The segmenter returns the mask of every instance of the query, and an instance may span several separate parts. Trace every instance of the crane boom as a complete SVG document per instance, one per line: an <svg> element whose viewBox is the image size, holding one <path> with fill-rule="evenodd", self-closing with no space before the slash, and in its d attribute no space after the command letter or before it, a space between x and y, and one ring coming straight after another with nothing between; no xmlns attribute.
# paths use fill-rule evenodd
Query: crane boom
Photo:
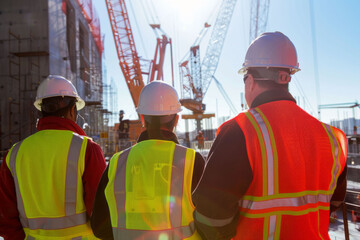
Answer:
<svg viewBox="0 0 360 240"><path fill-rule="evenodd" d="M134 39L131 27L127 10L125 3L125 0L105 0L112 29L114 39L117 51L120 66L125 78L126 83L129 89L132 99L134 103L135 107L137 107L140 94L141 91L144 86L141 67L140 62L135 45Z"/></svg>
<svg viewBox="0 0 360 240"><path fill-rule="evenodd" d="M202 81L201 88L202 96L204 97L206 93L217 68L226 35L237 0L223 0L213 28L209 43L207 47L206 53L202 63L201 69L202 73Z"/></svg>
<svg viewBox="0 0 360 240"><path fill-rule="evenodd" d="M250 17L250 25L249 42L251 43L259 34L263 33L266 29L268 17L268 13L269 5L270 0L252 0L251 2Z"/></svg>

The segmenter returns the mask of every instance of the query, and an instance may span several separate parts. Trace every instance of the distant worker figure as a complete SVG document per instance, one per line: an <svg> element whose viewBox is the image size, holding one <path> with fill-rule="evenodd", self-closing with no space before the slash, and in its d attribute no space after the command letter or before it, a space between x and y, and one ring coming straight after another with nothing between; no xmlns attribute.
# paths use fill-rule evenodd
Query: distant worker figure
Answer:
<svg viewBox="0 0 360 240"><path fill-rule="evenodd" d="M204 143L205 139L202 131L199 131L197 137L196 135L196 139L198 142L198 147L200 150L204 149Z"/></svg>
<svg viewBox="0 0 360 240"><path fill-rule="evenodd" d="M119 135L119 139L128 139L129 137L129 121L128 119L124 119L124 113L126 113L122 110L120 110L119 115L119 130L118 128Z"/></svg>
<svg viewBox="0 0 360 240"><path fill-rule="evenodd" d="M239 72L244 73L245 97L250 109L225 122L218 130L218 134L209 153L209 158L203 175L193 196L196 209L194 214L196 226L201 236L206 239L329 239L328 230L330 212L338 208L344 198L346 190L346 162L347 150L346 137L341 130L321 122L300 108L288 90L291 75L300 70L298 65L296 49L288 37L279 32L270 32L262 34L252 42L247 51L243 67Z"/></svg>
<svg viewBox="0 0 360 240"><path fill-rule="evenodd" d="M105 160L100 146L92 141L76 123L77 111L84 107L85 103L79 96L76 89L70 81L60 76L50 75L38 86L35 107L41 112L42 116L37 124L38 132L15 144L5 157L0 170L0 234L5 240L34 239L95 239L90 226L89 218L91 213L97 185L106 166Z"/></svg>
<svg viewBox="0 0 360 240"><path fill-rule="evenodd" d="M111 160L100 181L94 204L94 210L91 219L91 225L96 236L102 239L144 239L200 239L194 227L193 213L192 192L200 179L205 163L200 153L180 145L176 136L172 131L177 124L178 118L177 113L181 111L181 107L176 90L169 85L162 81L153 81L142 89L137 110L146 129L140 136L136 145L114 155Z"/></svg>

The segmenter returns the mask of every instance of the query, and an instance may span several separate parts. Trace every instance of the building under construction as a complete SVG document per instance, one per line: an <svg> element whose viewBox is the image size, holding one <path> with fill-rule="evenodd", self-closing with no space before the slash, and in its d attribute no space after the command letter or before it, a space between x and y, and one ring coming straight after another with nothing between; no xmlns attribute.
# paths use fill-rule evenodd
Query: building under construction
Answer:
<svg viewBox="0 0 360 240"><path fill-rule="evenodd" d="M81 96L86 102L87 107L79 113L85 118L79 120L80 126L87 127L86 131L89 136L98 135L103 127L102 117L105 110L101 108L102 94L102 76L101 55L103 49L100 28L100 23L91 1L83 0L43 0L39 1L17 0L1 0L0 5L0 93L1 97L0 128L0 151L6 151L13 144L35 132L38 113L33 105L36 95L36 90L40 82L50 74L61 75L72 81Z"/></svg>

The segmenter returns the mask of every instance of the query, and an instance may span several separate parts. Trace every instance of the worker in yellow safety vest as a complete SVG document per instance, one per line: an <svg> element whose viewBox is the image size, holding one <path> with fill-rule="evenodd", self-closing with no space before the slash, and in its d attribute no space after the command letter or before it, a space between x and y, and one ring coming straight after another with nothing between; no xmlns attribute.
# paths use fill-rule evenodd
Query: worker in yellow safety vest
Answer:
<svg viewBox="0 0 360 240"><path fill-rule="evenodd" d="M193 215L194 207L192 200L192 192L200 178L204 167L204 160L200 154L191 149L181 146L173 132L178 120L177 113L181 111L181 107L176 90L163 81L153 81L142 89L137 110L146 129L139 137L137 144L123 151L116 153L112 158L100 181L94 204L93 213L91 217L91 225L96 236L102 239L200 239L194 227Z"/></svg>
<svg viewBox="0 0 360 240"><path fill-rule="evenodd" d="M244 64L240 72L244 74L245 96L249 109L226 122L218 129L218 133L210 151L205 171L194 194L195 212L195 223L199 233L205 239L303 239L330 239L328 232L330 212L338 208L344 198L346 190L346 166L347 146L346 137L341 130L321 122L300 108L290 93L288 86L292 75L300 70L295 47L288 37L279 32L271 32L262 34L252 42L247 51Z"/></svg>
<svg viewBox="0 0 360 240"><path fill-rule="evenodd" d="M15 144L9 151L4 160L0 170L0 234L6 240L17 240L24 239L31 240L40 239L44 240L59 239L96 239L91 230L89 219L91 213L97 185L106 166L105 160L100 146L87 137L84 131L76 124L77 112L85 106L85 102L81 99L72 83L63 77L55 75L51 75L39 84L34 104L37 110L41 111L42 116L37 123L38 132Z"/></svg>

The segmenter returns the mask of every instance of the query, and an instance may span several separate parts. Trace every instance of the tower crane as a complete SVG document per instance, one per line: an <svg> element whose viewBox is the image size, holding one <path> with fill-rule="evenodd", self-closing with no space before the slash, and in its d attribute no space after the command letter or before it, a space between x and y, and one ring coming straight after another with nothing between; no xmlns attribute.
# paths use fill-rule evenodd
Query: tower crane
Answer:
<svg viewBox="0 0 360 240"><path fill-rule="evenodd" d="M152 24L150 25L157 37L157 42L154 59L150 61L142 60L138 55L130 22L128 12L126 7L125 0L105 0L111 26L115 43L120 66L133 101L136 108L138 105L139 97L144 85L143 75L148 75L148 82L152 82L155 78L161 80L163 79L163 66L167 44L169 44L171 48L171 64L172 62L172 47L171 40L161 29L159 24ZM140 120L129 121L129 128L135 131L129 131L130 139L137 139L142 129ZM151 67L147 67L149 62Z"/></svg>
<svg viewBox="0 0 360 240"><path fill-rule="evenodd" d="M268 17L269 5L270 0L251 0L250 13L250 27L249 40L250 44L259 34L265 32L267 24Z"/></svg>
<svg viewBox="0 0 360 240"><path fill-rule="evenodd" d="M150 25L157 37L157 44L154 59L150 61L151 66L150 69L146 69L146 60L144 60L142 64L137 52L128 13L125 2L125 0L105 0L108 12L113 34L120 66L135 106L137 107L140 94L141 91L144 86L143 75L148 75L148 82L153 81L155 78L161 80L163 79L163 66L167 43L172 47L171 40L161 29L159 24L152 24ZM171 51L171 59L172 57L172 49ZM161 31L161 34L157 33Z"/></svg>
<svg viewBox="0 0 360 240"><path fill-rule="evenodd" d="M203 59L201 65L200 58L200 49L199 45L193 45L190 50L190 60L180 62L180 71L181 93L182 99L180 100L182 105L194 113L191 115L183 116L184 119L196 119L196 125L198 132L201 128L201 120L204 118L214 117L214 114L203 114L205 110L205 106L203 103L203 99L207 91L217 67L226 35L233 12L237 0L223 0L221 4L206 51L205 57ZM188 64L190 62L191 72L188 65ZM206 25L205 28L209 27L211 25ZM198 40L194 42L197 44Z"/></svg>
<svg viewBox="0 0 360 240"><path fill-rule="evenodd" d="M356 101L354 102L343 103L329 104L323 104L318 106L319 111L320 113L320 109L335 109L333 108L339 109L343 109L348 108L352 109L353 119L353 123L354 131L355 135L357 131L356 121L355 114L355 108L359 108L360 110L360 104Z"/></svg>

